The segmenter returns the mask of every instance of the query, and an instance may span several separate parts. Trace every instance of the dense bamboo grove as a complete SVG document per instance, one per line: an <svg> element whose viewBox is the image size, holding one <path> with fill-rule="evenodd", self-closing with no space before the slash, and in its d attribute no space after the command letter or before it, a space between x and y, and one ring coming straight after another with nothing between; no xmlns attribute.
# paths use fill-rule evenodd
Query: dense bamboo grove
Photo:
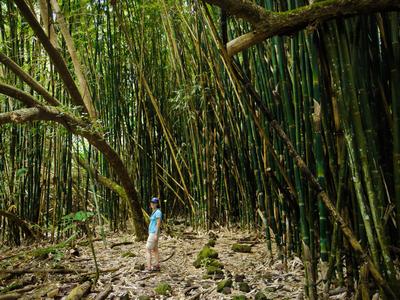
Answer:
<svg viewBox="0 0 400 300"><path fill-rule="evenodd" d="M400 92L398 84L400 77L399 16L397 12L374 13L315 24L288 37L276 36L239 53L230 60L222 44L251 30L250 25L238 18L226 18L219 8L192 1L62 1L58 2L62 16L52 1L33 1L29 2L52 45L59 50L84 97L87 113L83 118L91 119L92 129L98 131L119 156L133 181L138 202L146 209L148 199L154 195L160 196L167 219L184 218L195 226L210 228L221 225L265 228L266 247L272 252L272 244L276 243L279 257L301 255L306 271L305 289L310 299L316 299L317 282L328 291L331 284L342 285L369 300L369 293L379 289L389 295L395 284L400 230ZM68 235L64 216L80 210L96 212L100 225L108 225L111 230L125 229L134 215L143 214L131 204L127 189L106 155L83 134L53 123L36 121L26 124L3 121L2 117L8 112L25 106L8 96L0 95L0 130L0 232L2 242L18 244L28 235L17 222L23 220L36 225L47 238L56 241ZM1 0L0 5L0 82L18 88L43 103L48 99L26 83L4 63L4 56L11 59L45 88L48 94L61 102L59 108L67 114L81 116L84 112L75 104L60 72L13 1ZM272 11L286 11L309 4L301 0L264 0L257 3ZM359 250L350 239L331 209L339 213L360 245ZM322 190L315 188L293 152L302 158ZM291 152L276 126L284 131L295 148ZM368 271L363 272L370 256L369 271L376 284L367 287ZM78 73L72 55L75 51L82 73ZM325 207L324 196L333 203L332 209ZM68 31L75 50L68 47ZM382 285L379 276L392 287Z"/></svg>

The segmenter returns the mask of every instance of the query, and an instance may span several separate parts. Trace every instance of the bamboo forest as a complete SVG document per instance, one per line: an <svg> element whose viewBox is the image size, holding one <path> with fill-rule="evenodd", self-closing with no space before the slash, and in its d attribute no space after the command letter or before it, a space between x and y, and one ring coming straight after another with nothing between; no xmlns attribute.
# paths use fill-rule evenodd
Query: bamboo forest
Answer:
<svg viewBox="0 0 400 300"><path fill-rule="evenodd" d="M9 299L297 299L400 299L400 0L0 0L0 300Z"/></svg>

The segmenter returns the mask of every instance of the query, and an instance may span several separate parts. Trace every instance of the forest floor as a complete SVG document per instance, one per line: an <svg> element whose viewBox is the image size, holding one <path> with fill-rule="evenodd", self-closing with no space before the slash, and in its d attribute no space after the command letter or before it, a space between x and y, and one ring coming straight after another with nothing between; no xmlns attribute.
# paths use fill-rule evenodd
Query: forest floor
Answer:
<svg viewBox="0 0 400 300"><path fill-rule="evenodd" d="M218 261L223 264L223 274L206 276L206 267L195 268L193 264L199 252L209 240L209 233L192 231L187 229L174 237L163 235L160 239L161 272L144 273L143 269L145 261L145 242L132 242L132 235L124 234L110 234L106 238L106 245L101 241L94 241L96 256L101 273L97 283L83 299L97 299L101 292L109 291L104 299L231 299L238 295L247 296L240 299L255 299L258 292L263 292L267 299L302 299L304 276L302 263L299 258L293 257L285 263L269 255L263 238L252 235L245 231L230 231L222 229L216 232L216 243L213 248L218 252ZM72 289L92 277L95 267L92 254L89 246L77 243L73 249L69 248L56 249L37 256L39 245L33 245L10 249L0 248L0 287L0 297L14 294L19 299L65 299ZM232 245L239 242L251 244L251 253L237 253L232 250ZM217 284L224 278L232 278L232 287L224 290L225 294L217 292ZM167 283L171 288L164 297L160 295L154 290L161 283ZM14 274L3 272L12 269Z"/></svg>

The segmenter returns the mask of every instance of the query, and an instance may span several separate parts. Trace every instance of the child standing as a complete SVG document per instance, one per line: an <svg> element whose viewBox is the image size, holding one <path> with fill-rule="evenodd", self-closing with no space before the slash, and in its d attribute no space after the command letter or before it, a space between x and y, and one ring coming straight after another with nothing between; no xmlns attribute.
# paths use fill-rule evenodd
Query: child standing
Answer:
<svg viewBox="0 0 400 300"><path fill-rule="evenodd" d="M147 271L159 271L160 269L159 259L158 242L159 236L162 217L162 213L160 207L159 198L153 197L150 202L151 210L152 208L152 213L150 217L149 230L149 234L146 245L147 255ZM152 261L152 253L154 254L155 263L152 267L151 259Z"/></svg>

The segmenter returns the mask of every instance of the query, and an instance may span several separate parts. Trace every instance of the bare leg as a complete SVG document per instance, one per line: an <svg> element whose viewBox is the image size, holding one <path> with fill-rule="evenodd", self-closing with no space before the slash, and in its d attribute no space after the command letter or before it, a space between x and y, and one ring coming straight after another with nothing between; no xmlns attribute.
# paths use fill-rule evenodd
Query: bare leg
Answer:
<svg viewBox="0 0 400 300"><path fill-rule="evenodd" d="M150 270L151 268L151 251L153 250L147 249L146 250L147 265L147 269Z"/></svg>
<svg viewBox="0 0 400 300"><path fill-rule="evenodd" d="M155 265L158 266L159 266L159 253L158 246L156 246L153 250L154 255L155 259Z"/></svg>

